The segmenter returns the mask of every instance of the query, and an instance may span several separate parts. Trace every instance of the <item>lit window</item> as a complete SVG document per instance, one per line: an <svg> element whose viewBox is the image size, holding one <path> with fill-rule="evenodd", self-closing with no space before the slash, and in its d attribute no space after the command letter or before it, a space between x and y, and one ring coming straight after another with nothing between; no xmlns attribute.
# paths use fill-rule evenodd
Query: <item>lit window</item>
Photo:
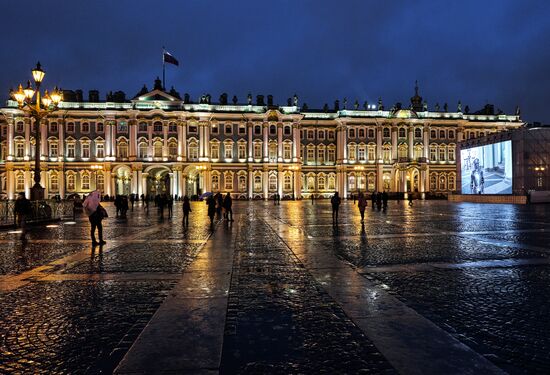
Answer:
<svg viewBox="0 0 550 375"><path fill-rule="evenodd" d="M212 175L212 190L215 191L219 191L219 176L217 175Z"/></svg>
<svg viewBox="0 0 550 375"><path fill-rule="evenodd" d="M67 143L67 158L75 158L75 144L71 142L72 143Z"/></svg>
<svg viewBox="0 0 550 375"><path fill-rule="evenodd" d="M89 175L86 174L82 176L81 186L83 190L89 190L90 188L90 179Z"/></svg>
<svg viewBox="0 0 550 375"><path fill-rule="evenodd" d="M96 146L96 158L104 158L104 144L102 143L97 143Z"/></svg>
<svg viewBox="0 0 550 375"><path fill-rule="evenodd" d="M219 159L219 145L217 143L213 143L211 146L211 158L214 159Z"/></svg>
<svg viewBox="0 0 550 375"><path fill-rule="evenodd" d="M241 159L245 159L246 157L246 144L240 143L238 146L238 158Z"/></svg>
<svg viewBox="0 0 550 375"><path fill-rule="evenodd" d="M229 191L233 190L233 176L229 173L225 173L224 182L224 189Z"/></svg>
<svg viewBox="0 0 550 375"><path fill-rule="evenodd" d="M161 122L155 122L153 126L153 130L155 133L159 133L162 132L163 128L163 126Z"/></svg>
<svg viewBox="0 0 550 375"><path fill-rule="evenodd" d="M83 158L90 158L90 144L88 143L84 143L81 145L82 157Z"/></svg>
<svg viewBox="0 0 550 375"><path fill-rule="evenodd" d="M153 145L153 156L158 158L162 157L163 147L163 143L160 141L155 141Z"/></svg>

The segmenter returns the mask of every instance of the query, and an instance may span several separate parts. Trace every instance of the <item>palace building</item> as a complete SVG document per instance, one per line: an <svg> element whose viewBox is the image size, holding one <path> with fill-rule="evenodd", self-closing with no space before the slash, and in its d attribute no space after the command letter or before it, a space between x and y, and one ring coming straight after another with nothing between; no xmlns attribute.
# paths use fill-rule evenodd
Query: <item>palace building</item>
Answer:
<svg viewBox="0 0 550 375"><path fill-rule="evenodd" d="M460 141L523 126L518 110L515 115L496 113L491 105L473 113L459 104L453 112L446 105L429 110L416 90L409 106L396 105L385 110L383 103L359 105L357 101L349 109L346 102L318 110L308 109L307 105L299 106L297 97L289 98L286 106L274 105L272 96L258 95L253 103L251 94L243 104L235 97L229 101L226 93L222 94L217 103L212 103L210 95L204 95L194 104L186 93L183 98L173 89L166 92L157 78L152 92L145 87L130 101L122 92L110 93L103 102L96 91L90 91L86 101L81 90L65 91L61 108L40 123L41 182L48 197L87 193L98 188L105 194L155 194L163 192L179 196L221 191L243 199L266 199L277 193L283 198L327 197L337 191L346 198L361 191L417 192L424 197L428 193L449 193L457 190L456 144ZM0 111L0 196L12 199L21 191L28 193L32 185L35 147L33 121L18 109L16 101L9 100Z"/></svg>

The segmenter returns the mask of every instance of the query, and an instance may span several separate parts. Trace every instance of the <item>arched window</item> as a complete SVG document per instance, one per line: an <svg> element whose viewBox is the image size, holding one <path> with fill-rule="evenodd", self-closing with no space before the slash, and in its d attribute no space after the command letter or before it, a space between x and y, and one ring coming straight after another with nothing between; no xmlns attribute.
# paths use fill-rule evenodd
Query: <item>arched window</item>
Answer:
<svg viewBox="0 0 550 375"><path fill-rule="evenodd" d="M71 173L72 174L68 174L66 178L67 190L70 191L75 191L75 175Z"/></svg>
<svg viewBox="0 0 550 375"><path fill-rule="evenodd" d="M254 125L254 131L255 135L261 135L261 127L260 125L256 125L255 127Z"/></svg>
<svg viewBox="0 0 550 375"><path fill-rule="evenodd" d="M178 150L178 146L176 142L175 141L171 141L168 146L169 156L171 158L176 158L177 156Z"/></svg>
<svg viewBox="0 0 550 375"><path fill-rule="evenodd" d="M422 138L422 130L420 128L416 128L414 132L415 139L416 138Z"/></svg>
<svg viewBox="0 0 550 375"><path fill-rule="evenodd" d="M81 180L81 189L84 190L90 190L90 176L87 174L83 174Z"/></svg>
<svg viewBox="0 0 550 375"><path fill-rule="evenodd" d="M194 160L198 159L198 145L195 141L191 141L190 143L189 141L189 159Z"/></svg>
<svg viewBox="0 0 550 375"><path fill-rule="evenodd" d="M225 173L224 180L224 188L226 191L230 191L233 190L233 175L230 173Z"/></svg>
<svg viewBox="0 0 550 375"><path fill-rule="evenodd" d="M284 143L283 148L283 158L286 160L291 159L291 144L287 142L288 143Z"/></svg>
<svg viewBox="0 0 550 375"><path fill-rule="evenodd" d="M439 161L445 161L446 159L446 149L445 145L441 145L439 148Z"/></svg>
<svg viewBox="0 0 550 375"><path fill-rule="evenodd" d="M269 187L269 191L276 191L277 189L277 176L273 174L269 176L269 184L268 182Z"/></svg>
<svg viewBox="0 0 550 375"><path fill-rule="evenodd" d="M284 177L283 188L285 191L289 191L292 190L292 181L291 176L290 174L286 174Z"/></svg>
<svg viewBox="0 0 550 375"><path fill-rule="evenodd" d="M350 191L352 191L356 189L355 180L355 176L352 175L348 177L348 187Z"/></svg>
<svg viewBox="0 0 550 375"><path fill-rule="evenodd" d="M448 184L448 190L451 191L455 191L456 189L456 178L455 174L451 173L450 175L449 173Z"/></svg>
<svg viewBox="0 0 550 375"><path fill-rule="evenodd" d="M155 133L159 133L162 132L163 128L163 126L161 122L155 122L153 125L153 130Z"/></svg>
<svg viewBox="0 0 550 375"><path fill-rule="evenodd" d="M452 145L448 146L448 148L447 157L448 155L448 161L453 162L455 161L455 152L456 154L455 146L453 145Z"/></svg>
<svg viewBox="0 0 550 375"><path fill-rule="evenodd" d="M57 173L52 173L50 176L50 190L53 191L58 191L58 177Z"/></svg>
<svg viewBox="0 0 550 375"><path fill-rule="evenodd" d="M398 157L399 159L403 158L407 158L408 154L408 146L405 144L400 144L398 148Z"/></svg>
<svg viewBox="0 0 550 375"><path fill-rule="evenodd" d="M389 144L385 144L383 147L383 159L385 163L390 163L392 158L391 155L391 147Z"/></svg>
<svg viewBox="0 0 550 375"><path fill-rule="evenodd" d="M399 138L405 138L406 136L406 132L405 128L401 127L402 128L399 128L398 132L399 134Z"/></svg>
<svg viewBox="0 0 550 375"><path fill-rule="evenodd" d="M162 157L163 145L163 143L159 140L158 140L154 142L153 147L153 156L156 157Z"/></svg>
<svg viewBox="0 0 550 375"><path fill-rule="evenodd" d="M24 144L21 142L17 142L16 145L16 152L15 154L16 158L23 158L24 156Z"/></svg>
<svg viewBox="0 0 550 375"><path fill-rule="evenodd" d="M138 148L138 156L140 159L144 159L148 157L148 144L145 142L140 142Z"/></svg>
<svg viewBox="0 0 550 375"><path fill-rule="evenodd" d="M276 135L276 132L277 130L275 125L270 125L269 130L270 135Z"/></svg>
<svg viewBox="0 0 550 375"><path fill-rule="evenodd" d="M446 190L447 188L446 180L446 176L443 174L441 174L439 178L439 190Z"/></svg>
<svg viewBox="0 0 550 375"><path fill-rule="evenodd" d="M375 191L375 175L373 174L369 174L368 177L367 183L367 187L368 191Z"/></svg>
<svg viewBox="0 0 550 375"><path fill-rule="evenodd" d="M261 159L262 155L262 146L261 142L255 142L254 145L253 150L254 154L254 158L257 159Z"/></svg>
<svg viewBox="0 0 550 375"><path fill-rule="evenodd" d="M242 175L241 174L238 178L238 189L241 193L242 192L246 191L246 176Z"/></svg>
<svg viewBox="0 0 550 375"><path fill-rule="evenodd" d="M326 186L326 180L324 176L322 175L321 174L318 178L318 189L322 191L325 190Z"/></svg>
<svg viewBox="0 0 550 375"><path fill-rule="evenodd" d="M383 137L386 138L390 138L390 129L386 127L387 128L383 128Z"/></svg>
<svg viewBox="0 0 550 375"><path fill-rule="evenodd" d="M219 191L219 177L216 173L216 175L212 175L212 191Z"/></svg>
<svg viewBox="0 0 550 375"><path fill-rule="evenodd" d="M261 192L262 190L262 183L261 176L258 175L254 177L254 191L257 192Z"/></svg>
<svg viewBox="0 0 550 375"><path fill-rule="evenodd" d="M211 144L211 153L210 155L212 159L219 159L219 144L216 142L215 142Z"/></svg>
<svg viewBox="0 0 550 375"><path fill-rule="evenodd" d="M437 146L435 145L430 145L430 161L434 162L437 161Z"/></svg>
<svg viewBox="0 0 550 375"><path fill-rule="evenodd" d="M354 144L350 144L349 146L348 144L348 160L353 161L357 160L356 159L356 147Z"/></svg>
<svg viewBox="0 0 550 375"><path fill-rule="evenodd" d="M430 138L433 139L437 138L437 134L435 130L431 130L430 133Z"/></svg>
<svg viewBox="0 0 550 375"><path fill-rule="evenodd" d="M307 179L307 189L312 191L315 190L315 180L313 176L308 176Z"/></svg>
<svg viewBox="0 0 550 375"><path fill-rule="evenodd" d="M275 143L270 143L269 146L269 161L272 162L276 162L277 160L277 144Z"/></svg>
<svg viewBox="0 0 550 375"><path fill-rule="evenodd" d="M117 142L117 157L121 159L126 159L128 156L128 145L126 141L124 140L122 140Z"/></svg>
<svg viewBox="0 0 550 375"><path fill-rule="evenodd" d="M227 159L233 159L233 142L231 141L227 141L225 142L224 143L224 158Z"/></svg>
<svg viewBox="0 0 550 375"><path fill-rule="evenodd" d="M430 190L433 191L437 190L437 174L434 173L430 175Z"/></svg>
<svg viewBox="0 0 550 375"><path fill-rule="evenodd" d="M99 191L104 191L104 176L102 172L95 172L97 173L96 178L96 189L101 190Z"/></svg>
<svg viewBox="0 0 550 375"><path fill-rule="evenodd" d="M418 144L414 146L414 159L417 160L423 156L423 146L420 144Z"/></svg>
<svg viewBox="0 0 550 375"><path fill-rule="evenodd" d="M19 192L24 192L25 188L25 185L24 176L21 172L21 174L18 174L16 180L16 190Z"/></svg>
<svg viewBox="0 0 550 375"><path fill-rule="evenodd" d="M330 190L334 190L335 188L335 179L334 175L329 175L328 180L328 189Z"/></svg>

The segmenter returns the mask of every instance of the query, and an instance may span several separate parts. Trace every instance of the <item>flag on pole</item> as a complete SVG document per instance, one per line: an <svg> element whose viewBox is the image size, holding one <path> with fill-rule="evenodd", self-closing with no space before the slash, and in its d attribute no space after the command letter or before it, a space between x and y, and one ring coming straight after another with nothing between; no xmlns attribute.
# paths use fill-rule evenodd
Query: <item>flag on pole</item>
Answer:
<svg viewBox="0 0 550 375"><path fill-rule="evenodd" d="M170 52L164 51L163 54L163 61L166 63L172 64L178 66L179 66L179 64L178 60L169 53Z"/></svg>

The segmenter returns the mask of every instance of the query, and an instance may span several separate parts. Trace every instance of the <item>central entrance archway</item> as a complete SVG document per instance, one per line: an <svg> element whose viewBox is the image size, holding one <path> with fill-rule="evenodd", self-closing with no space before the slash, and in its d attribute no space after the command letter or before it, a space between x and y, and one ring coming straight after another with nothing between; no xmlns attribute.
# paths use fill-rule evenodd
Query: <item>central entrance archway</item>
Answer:
<svg viewBox="0 0 550 375"><path fill-rule="evenodd" d="M152 196L163 194L171 194L171 183L170 169L165 166L150 166L144 171L148 173L147 178L146 188L147 194L154 195Z"/></svg>
<svg viewBox="0 0 550 375"><path fill-rule="evenodd" d="M201 195L203 192L203 182L200 173L196 166L190 165L184 169L184 173L187 177L185 183L184 190L184 194L190 197L197 195Z"/></svg>

